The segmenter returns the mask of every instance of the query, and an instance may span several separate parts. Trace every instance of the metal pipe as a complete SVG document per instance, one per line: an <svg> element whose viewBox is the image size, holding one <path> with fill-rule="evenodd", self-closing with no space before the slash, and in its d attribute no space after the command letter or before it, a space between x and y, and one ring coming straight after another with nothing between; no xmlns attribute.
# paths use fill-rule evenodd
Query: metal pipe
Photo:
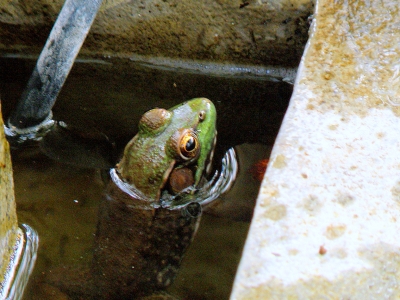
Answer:
<svg viewBox="0 0 400 300"><path fill-rule="evenodd" d="M37 131L37 125L46 120L51 114L51 110L62 87L71 69L75 59L84 41L103 0L92 0L88 1L80 0L66 0L49 36L44 48L39 57L35 68L16 108L11 115L7 126L18 133L18 129L35 128Z"/></svg>

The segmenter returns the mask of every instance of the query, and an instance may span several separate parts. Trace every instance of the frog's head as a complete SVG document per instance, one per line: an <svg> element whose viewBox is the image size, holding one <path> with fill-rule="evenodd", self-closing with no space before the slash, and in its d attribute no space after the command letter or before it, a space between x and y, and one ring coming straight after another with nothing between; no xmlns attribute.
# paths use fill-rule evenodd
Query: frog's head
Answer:
<svg viewBox="0 0 400 300"><path fill-rule="evenodd" d="M153 202L159 201L162 190L168 189L172 193L176 193L189 186L198 186L205 174L210 172L213 153L216 140L216 112L215 107L211 101L205 98L196 98L176 106L168 110L158 108L150 110L144 114L139 123L139 132L126 146L122 160L117 166L117 171L122 179L132 185Z"/></svg>

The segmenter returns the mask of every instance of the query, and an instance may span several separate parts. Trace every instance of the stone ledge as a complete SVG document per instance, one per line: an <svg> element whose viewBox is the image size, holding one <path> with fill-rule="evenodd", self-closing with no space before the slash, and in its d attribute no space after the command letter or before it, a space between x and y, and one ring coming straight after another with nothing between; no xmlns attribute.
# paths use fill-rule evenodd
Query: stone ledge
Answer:
<svg viewBox="0 0 400 300"><path fill-rule="evenodd" d="M101 55L124 56L132 54L201 60L224 61L241 64L297 66L308 37L308 16L313 12L314 0L277 0L271 1L261 0L243 1L211 0L203 1L147 0L139 1L117 0L105 0L96 18L82 49L81 53L88 55ZM62 0L44 0L10 1L0 0L0 52L19 52L28 54L40 52L62 5Z"/></svg>
<svg viewBox="0 0 400 300"><path fill-rule="evenodd" d="M399 194L400 188L400 143L399 134L400 120L398 116L400 92L399 60L400 56L398 2L389 0L361 2L318 0L315 24L298 73L293 95L271 155L271 159L258 198L255 213L236 278L231 299L335 299L343 298L360 299L396 299L400 297L399 281L400 271L400 243L397 235L399 227L397 222L400 218Z"/></svg>

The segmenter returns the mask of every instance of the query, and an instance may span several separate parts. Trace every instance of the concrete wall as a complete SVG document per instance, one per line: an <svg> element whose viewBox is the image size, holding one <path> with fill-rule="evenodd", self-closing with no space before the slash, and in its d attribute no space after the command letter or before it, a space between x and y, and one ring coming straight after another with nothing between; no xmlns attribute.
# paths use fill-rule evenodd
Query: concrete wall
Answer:
<svg viewBox="0 0 400 300"><path fill-rule="evenodd" d="M8 142L6 141L3 129L3 121L0 112L0 299L6 296L10 287L11 282L19 256L16 254L18 246L21 250L21 244L23 243L22 232L18 227L14 194L14 188L12 172L12 168Z"/></svg>
<svg viewBox="0 0 400 300"><path fill-rule="evenodd" d="M314 0L201 0L189 0L185 1L171 0L143 0L139 1L119 0L104 0L102 5L83 48L81 53L129 57L134 55L157 56L187 59L221 61L242 64L297 66L308 37L308 24L307 19L313 11ZM62 6L63 0L0 0L0 52L14 52L26 54L39 53Z"/></svg>
<svg viewBox="0 0 400 300"><path fill-rule="evenodd" d="M399 134L400 64L400 18L398 0L345 1L318 0L313 31L301 63L290 104L272 152L270 162L261 187L255 212L235 282L231 299L400 299L400 242L398 237L400 213L400 138Z"/></svg>

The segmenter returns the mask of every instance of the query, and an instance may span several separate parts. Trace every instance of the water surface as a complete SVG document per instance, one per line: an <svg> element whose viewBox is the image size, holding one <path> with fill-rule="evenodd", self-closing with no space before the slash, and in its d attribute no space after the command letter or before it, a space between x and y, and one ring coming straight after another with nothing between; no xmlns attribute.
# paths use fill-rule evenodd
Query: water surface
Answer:
<svg viewBox="0 0 400 300"><path fill-rule="evenodd" d="M111 163L117 160L125 144L136 132L139 118L147 110L156 107L169 107L195 97L207 97L215 103L218 115L218 146L216 160L220 159L228 148L247 143L239 152L240 172L241 177L231 194L224 197L224 201L238 206L240 210L251 210L260 184L252 177L250 171L252 164L267 157L276 136L292 90L291 86L285 83L271 82L264 78L245 78L229 76L219 77L210 75L186 73L176 70L160 70L138 66L131 62L107 61L104 63L80 63L75 65L65 85L53 110L54 118L85 132L92 131L103 134L111 141L113 153L110 157ZM80 149L68 156L58 155L60 148L45 149L55 154L50 158L45 155L37 145L12 151L16 196L19 221L29 225L39 232L40 242L37 262L24 299L68 299L66 295L47 279L64 267L88 265L92 256L93 237L97 220L98 204L104 192L104 171L90 167L91 150L79 154ZM249 225L249 220L235 218L235 211L222 217L204 214L197 234L183 261L179 274L169 291L183 299L228 299L238 263ZM0 89L2 97L3 113L6 119L18 99L34 65L32 60L0 59ZM78 154L88 158L88 162L74 159Z"/></svg>

